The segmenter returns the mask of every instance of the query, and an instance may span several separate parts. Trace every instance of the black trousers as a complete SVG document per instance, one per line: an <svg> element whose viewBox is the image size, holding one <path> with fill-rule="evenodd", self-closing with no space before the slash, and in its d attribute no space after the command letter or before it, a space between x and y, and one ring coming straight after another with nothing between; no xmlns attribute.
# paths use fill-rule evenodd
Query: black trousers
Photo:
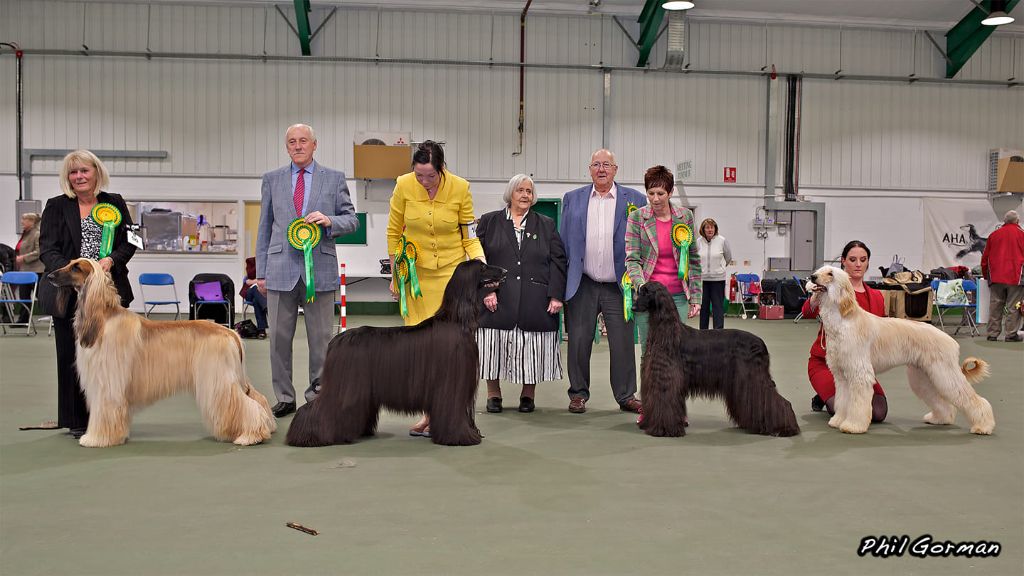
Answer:
<svg viewBox="0 0 1024 576"><path fill-rule="evenodd" d="M623 315L623 297L619 286L613 282L597 282L584 275L577 292L565 305L566 328L568 332L567 366L570 385L568 392L570 399L577 396L590 399L590 364L598 313L603 311L610 354L610 381L615 400L621 405L636 394L636 374L634 340L634 321L626 322Z"/></svg>
<svg viewBox="0 0 1024 576"><path fill-rule="evenodd" d="M86 401L85 395L81 388L77 371L75 367L76 357L75 336L73 324L73 310L69 312L69 318L63 319L54 318L53 323L56 348L58 384L58 426L62 428L86 428L89 420L89 412Z"/></svg>
<svg viewBox="0 0 1024 576"><path fill-rule="evenodd" d="M713 319L713 325L714 329L724 329L725 303L725 287L726 281L703 281L702 286L703 291L699 325L701 330L709 329L709 319Z"/></svg>

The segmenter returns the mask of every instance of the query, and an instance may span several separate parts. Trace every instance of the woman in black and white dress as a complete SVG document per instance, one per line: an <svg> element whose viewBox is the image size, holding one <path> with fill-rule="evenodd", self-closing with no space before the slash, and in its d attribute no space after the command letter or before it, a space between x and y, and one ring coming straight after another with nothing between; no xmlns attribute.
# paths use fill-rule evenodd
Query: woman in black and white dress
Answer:
<svg viewBox="0 0 1024 576"><path fill-rule="evenodd" d="M502 379L522 384L519 412L533 412L535 387L540 381L562 379L558 335L558 322L566 285L566 258L563 244L552 219L530 210L537 200L533 180L520 173L511 179L504 194L505 208L481 216L477 229L488 263L507 269L505 282L498 291L487 296L483 302L488 311L481 319L478 337L481 376L488 384L487 412L502 412L502 397L500 383Z"/></svg>

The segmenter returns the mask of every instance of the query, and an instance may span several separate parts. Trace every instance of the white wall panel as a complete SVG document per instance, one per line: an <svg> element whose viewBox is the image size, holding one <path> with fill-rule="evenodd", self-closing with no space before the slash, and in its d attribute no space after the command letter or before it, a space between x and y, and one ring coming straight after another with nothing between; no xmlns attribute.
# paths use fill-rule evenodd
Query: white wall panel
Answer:
<svg viewBox="0 0 1024 576"><path fill-rule="evenodd" d="M987 182L986 154L990 147L1024 147L1024 93L1017 89L921 84L864 83L804 80L800 181L803 186L835 186L857 188L896 188L946 190L984 190Z"/></svg>
<svg viewBox="0 0 1024 576"><path fill-rule="evenodd" d="M656 164L667 165L674 173L677 162L688 160L694 162L692 180L699 182L721 182L723 166L737 167L737 183L750 185L762 182L764 169L763 131L765 108L765 80L755 77L730 77L651 73L645 74L616 73L613 82L611 147L617 153L620 177L641 182L644 170Z"/></svg>

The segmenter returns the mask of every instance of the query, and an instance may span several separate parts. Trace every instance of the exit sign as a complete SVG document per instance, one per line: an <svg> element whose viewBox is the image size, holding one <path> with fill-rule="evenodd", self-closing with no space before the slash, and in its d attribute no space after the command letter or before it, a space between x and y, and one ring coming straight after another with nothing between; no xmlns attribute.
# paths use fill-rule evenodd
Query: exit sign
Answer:
<svg viewBox="0 0 1024 576"><path fill-rule="evenodd" d="M723 168L723 182L728 183L736 183L736 167L727 167L729 166Z"/></svg>

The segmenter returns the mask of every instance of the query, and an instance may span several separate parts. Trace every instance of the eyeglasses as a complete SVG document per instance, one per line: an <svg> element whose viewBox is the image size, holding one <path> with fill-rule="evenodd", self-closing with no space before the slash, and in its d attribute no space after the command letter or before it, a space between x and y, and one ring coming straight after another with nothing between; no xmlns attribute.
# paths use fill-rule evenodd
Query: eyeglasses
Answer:
<svg viewBox="0 0 1024 576"><path fill-rule="evenodd" d="M599 169L603 168L607 170L613 167L618 167L614 164L606 161L607 162L594 162L590 164L590 169Z"/></svg>

